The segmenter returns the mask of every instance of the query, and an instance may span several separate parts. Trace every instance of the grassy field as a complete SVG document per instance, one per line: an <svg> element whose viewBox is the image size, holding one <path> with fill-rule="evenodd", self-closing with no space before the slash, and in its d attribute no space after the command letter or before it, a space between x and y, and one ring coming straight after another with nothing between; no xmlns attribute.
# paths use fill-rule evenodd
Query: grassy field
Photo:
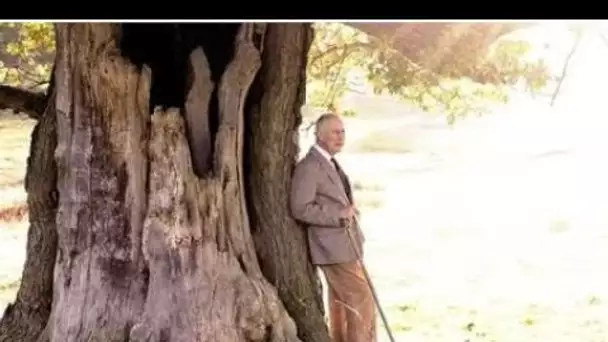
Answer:
<svg viewBox="0 0 608 342"><path fill-rule="evenodd" d="M390 176L383 174L368 180L391 179L383 187L382 205L374 210L366 209L363 223L368 237L367 262L392 324L405 341L604 341L608 334L608 306L604 303L608 296L608 281L603 273L608 257L605 246L608 241L607 220L597 202L606 203L606 186L597 187L567 167L567 160L544 160L545 165L475 165L457 168L446 167L420 173L406 173L398 169ZM558 169L557 175L549 175L547 171ZM602 171L594 171L596 177L607 170L605 166Z"/></svg>
<svg viewBox="0 0 608 342"><path fill-rule="evenodd" d="M399 116L360 116L347 122L349 141L345 153L338 157L354 181L355 195L363 214L363 225L367 237L366 260L391 324L399 341L594 342L608 341L608 279L605 275L608 258L608 213L605 208L608 203L608 167L602 160L606 145L559 147L560 153L542 153L556 148L552 142L535 149L517 132L518 152L512 152L512 137L500 143L490 124L485 124L453 131L434 122L418 121L394 108ZM0 120L0 294L0 308L13 297L18 284L25 246L24 195L22 181L32 123L22 118L4 117ZM385 340L384 330L379 330L380 342ZM305 147L311 138L304 136L302 142Z"/></svg>
<svg viewBox="0 0 608 342"><path fill-rule="evenodd" d="M23 116L0 111L0 314L5 305L13 299L18 287L25 255L25 248L27 228L27 215L26 196L23 183L26 161L29 150L29 138L34 122Z"/></svg>

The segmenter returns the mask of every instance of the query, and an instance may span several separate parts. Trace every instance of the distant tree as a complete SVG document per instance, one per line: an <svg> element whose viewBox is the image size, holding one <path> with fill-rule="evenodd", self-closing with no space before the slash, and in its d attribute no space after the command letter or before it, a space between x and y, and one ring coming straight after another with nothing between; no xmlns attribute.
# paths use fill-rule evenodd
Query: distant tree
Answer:
<svg viewBox="0 0 608 342"><path fill-rule="evenodd" d="M43 88L48 84L53 62L55 51L55 42L54 29L52 23L0 23L0 33L2 33L0 42L4 44L4 50L0 54L3 58L0 59L0 84L25 87L30 89L35 88Z"/></svg>
<svg viewBox="0 0 608 342"><path fill-rule="evenodd" d="M46 98L45 91L49 83L55 54L55 34L53 24L49 23L6 23L0 23L0 46L4 47L0 51L0 110L7 109L27 114L33 118L38 118L46 107Z"/></svg>

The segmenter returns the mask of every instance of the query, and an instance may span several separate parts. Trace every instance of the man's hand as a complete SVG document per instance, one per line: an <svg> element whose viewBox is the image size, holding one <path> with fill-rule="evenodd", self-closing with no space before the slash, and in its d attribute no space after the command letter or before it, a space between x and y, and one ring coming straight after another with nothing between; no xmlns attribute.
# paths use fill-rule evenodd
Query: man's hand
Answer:
<svg viewBox="0 0 608 342"><path fill-rule="evenodd" d="M351 219L356 215L357 209L352 205L350 205L341 210L340 215L341 218L347 219Z"/></svg>
<svg viewBox="0 0 608 342"><path fill-rule="evenodd" d="M351 224L358 212L358 211L354 205L350 205L341 210L340 215L340 219L342 223L341 225L345 227L347 227Z"/></svg>

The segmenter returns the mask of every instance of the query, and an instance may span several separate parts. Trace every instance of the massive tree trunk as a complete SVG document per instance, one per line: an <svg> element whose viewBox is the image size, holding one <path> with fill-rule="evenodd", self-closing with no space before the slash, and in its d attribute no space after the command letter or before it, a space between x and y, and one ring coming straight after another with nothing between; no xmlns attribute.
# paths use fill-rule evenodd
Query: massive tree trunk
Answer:
<svg viewBox="0 0 608 342"><path fill-rule="evenodd" d="M58 203L56 226L58 241L50 316L40 341L328 341L317 279L306 255L304 234L287 212L287 189L297 153L297 134L305 80L306 55L311 37L309 24L199 24L183 25L57 24L56 96ZM0 340L31 341L41 327L29 336L8 335L0 330Z"/></svg>
<svg viewBox="0 0 608 342"><path fill-rule="evenodd" d="M323 318L323 301L320 295L321 287L313 267L309 262L304 231L298 227L290 215L287 206L292 170L299 151L297 131L301 123L300 108L305 99L306 59L293 56L306 56L313 36L310 28L303 25L269 25L266 36L260 75L249 98L253 114L248 115L249 133L252 139L246 163L251 169L248 195L251 206L251 224L253 228L255 241L263 272L270 281L278 288L280 297L297 324L300 338L304 341L328 341L328 335Z"/></svg>

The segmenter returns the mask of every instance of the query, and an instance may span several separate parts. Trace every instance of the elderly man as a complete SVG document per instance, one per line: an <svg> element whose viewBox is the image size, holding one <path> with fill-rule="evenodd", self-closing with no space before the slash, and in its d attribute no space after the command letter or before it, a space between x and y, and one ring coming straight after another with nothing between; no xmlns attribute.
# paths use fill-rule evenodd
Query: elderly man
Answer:
<svg viewBox="0 0 608 342"><path fill-rule="evenodd" d="M316 143L296 167L292 181L290 203L293 216L307 226L310 255L313 263L322 269L329 287L329 310L331 333L334 342L375 342L375 310L372 295L356 253L355 248L362 254L364 237L355 220L356 208L353 200L351 187L348 178L333 156L342 149L345 137L343 124L338 115L329 113L323 115L317 120L315 128ZM351 229L355 241L350 241L347 229Z"/></svg>

